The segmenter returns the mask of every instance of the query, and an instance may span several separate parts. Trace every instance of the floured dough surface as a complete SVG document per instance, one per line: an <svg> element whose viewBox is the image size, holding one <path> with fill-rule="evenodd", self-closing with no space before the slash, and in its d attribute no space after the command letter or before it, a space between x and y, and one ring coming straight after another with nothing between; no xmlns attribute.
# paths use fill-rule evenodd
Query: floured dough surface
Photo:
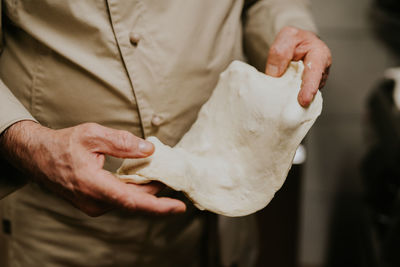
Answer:
<svg viewBox="0 0 400 267"><path fill-rule="evenodd" d="M303 62L292 62L285 74L280 78L271 77L259 72L254 68L242 62L234 61L221 75L213 94L200 110L197 120L176 146L172 148L163 144L154 136L147 139L155 145L155 152L151 157L144 159L126 159L118 171L119 178L139 183L144 183L154 180L160 181L176 190L185 192L198 208L205 209L227 216L244 216L255 212L266 206L283 183L291 166L296 149L322 110L322 98L319 91L310 106L305 109L298 104L297 97L301 85L303 68Z"/></svg>

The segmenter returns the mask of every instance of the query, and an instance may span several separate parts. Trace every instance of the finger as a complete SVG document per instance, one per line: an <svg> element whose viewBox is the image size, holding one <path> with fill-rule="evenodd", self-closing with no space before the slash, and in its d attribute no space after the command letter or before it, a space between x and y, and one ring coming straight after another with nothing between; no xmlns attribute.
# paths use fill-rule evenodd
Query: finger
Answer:
<svg viewBox="0 0 400 267"><path fill-rule="evenodd" d="M269 51L266 69L266 74L271 76L278 77L284 73L293 57L296 47L300 41L297 35L299 31L298 29L290 27L286 27L278 34L273 43Z"/></svg>
<svg viewBox="0 0 400 267"><path fill-rule="evenodd" d="M117 207L121 207L122 206L117 204L113 201L110 201L110 197L104 198L99 198L100 194L92 192L89 194L85 194L85 192L75 192L68 190L65 188L58 188L57 192L67 200L74 206L82 211L86 214L92 217L96 217L104 214ZM132 186L137 192L142 193L155 194L165 187L162 183L156 182L152 182L146 185L139 185L131 184L127 186ZM95 197L92 196L95 195Z"/></svg>
<svg viewBox="0 0 400 267"><path fill-rule="evenodd" d="M134 187L136 190L154 195L161 191L164 187L165 189L165 185L159 182L154 182L156 181L146 184L136 184L129 182L127 182L128 185Z"/></svg>
<svg viewBox="0 0 400 267"><path fill-rule="evenodd" d="M131 202L137 203L135 205L137 211L143 211L147 213L157 214L160 215L164 215L182 213L186 211L186 205L181 201L176 199L164 197L157 197L153 195L145 193L142 193L133 195L132 196Z"/></svg>
<svg viewBox="0 0 400 267"><path fill-rule="evenodd" d="M60 187L60 185L56 184L47 184L46 186L55 192L70 203L75 207L83 212L87 215L92 217L96 217L104 214L110 211L114 208L112 204L97 199L93 199L90 195L81 193L74 191L72 191L64 187Z"/></svg>
<svg viewBox="0 0 400 267"><path fill-rule="evenodd" d="M154 152L154 146L152 143L142 139L134 135L127 131L117 130L109 128L96 124L87 124L85 130L83 131L87 132L86 137L86 143L94 152L103 153L116 157L123 158L137 158L146 157L150 155Z"/></svg>
<svg viewBox="0 0 400 267"><path fill-rule="evenodd" d="M307 107L312 101L319 88L323 73L325 69L326 63L324 60L321 60L321 55L318 51L312 50L305 56L304 61L304 66L305 66L303 75L303 79L300 91L298 95L298 101L303 107Z"/></svg>
<svg viewBox="0 0 400 267"><path fill-rule="evenodd" d="M169 198L158 198L146 192L141 191L131 185L128 185L119 180L110 173L102 169L97 176L99 178L95 186L95 196L100 198L118 207L133 211L143 211L148 213L163 214L180 213L186 210L185 204L181 201Z"/></svg>
<svg viewBox="0 0 400 267"><path fill-rule="evenodd" d="M68 199L72 205L80 210L89 216L93 217L97 217L102 215L114 209L113 205L109 203L105 203L100 201L96 201L90 198L86 197L73 197L75 198L70 198Z"/></svg>
<svg viewBox="0 0 400 267"><path fill-rule="evenodd" d="M329 74L330 70L330 66L328 66L324 71L322 77L319 87L320 90L324 87L327 81Z"/></svg>

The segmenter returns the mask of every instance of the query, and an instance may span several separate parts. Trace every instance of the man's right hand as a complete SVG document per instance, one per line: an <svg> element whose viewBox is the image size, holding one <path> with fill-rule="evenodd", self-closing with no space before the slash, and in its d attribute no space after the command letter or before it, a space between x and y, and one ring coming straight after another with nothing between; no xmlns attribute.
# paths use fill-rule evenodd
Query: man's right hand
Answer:
<svg viewBox="0 0 400 267"><path fill-rule="evenodd" d="M153 195L160 190L160 185L156 183L144 185L125 184L109 172L103 169L105 154L121 158L140 158L150 156L154 151L154 145L126 131L116 130L104 127L94 123L86 123L74 127L58 130L52 130L32 121L21 121L12 125L0 138L0 153L15 166L23 171L35 181L44 185L70 202L76 207L91 216L98 216L114 208L121 208L132 211L141 211L158 214L180 213L185 211L185 204L179 200L167 198L158 198Z"/></svg>

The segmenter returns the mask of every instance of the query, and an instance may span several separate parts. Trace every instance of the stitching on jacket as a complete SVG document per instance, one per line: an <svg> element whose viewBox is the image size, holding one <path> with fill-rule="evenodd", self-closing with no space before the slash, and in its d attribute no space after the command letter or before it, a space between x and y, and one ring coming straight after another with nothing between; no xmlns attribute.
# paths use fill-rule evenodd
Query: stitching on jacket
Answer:
<svg viewBox="0 0 400 267"><path fill-rule="evenodd" d="M37 58L35 62L35 66L33 70L32 71L31 94L30 109L32 113L33 116L40 121L40 97L38 96L38 92L42 86L42 82L45 76L44 65L44 60L46 56L49 52L44 48L39 45L38 44L36 49L37 53Z"/></svg>

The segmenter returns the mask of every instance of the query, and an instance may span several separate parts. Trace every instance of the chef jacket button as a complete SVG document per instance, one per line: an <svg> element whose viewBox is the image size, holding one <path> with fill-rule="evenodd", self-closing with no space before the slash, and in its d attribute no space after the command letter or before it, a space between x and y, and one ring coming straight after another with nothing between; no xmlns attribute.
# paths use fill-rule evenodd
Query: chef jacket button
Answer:
<svg viewBox="0 0 400 267"><path fill-rule="evenodd" d="M131 32L129 37L130 41L133 46L137 46L141 38L140 34L132 32Z"/></svg>
<svg viewBox="0 0 400 267"><path fill-rule="evenodd" d="M151 122L153 126L157 127L161 125L163 121L162 117L158 115L153 115Z"/></svg>

